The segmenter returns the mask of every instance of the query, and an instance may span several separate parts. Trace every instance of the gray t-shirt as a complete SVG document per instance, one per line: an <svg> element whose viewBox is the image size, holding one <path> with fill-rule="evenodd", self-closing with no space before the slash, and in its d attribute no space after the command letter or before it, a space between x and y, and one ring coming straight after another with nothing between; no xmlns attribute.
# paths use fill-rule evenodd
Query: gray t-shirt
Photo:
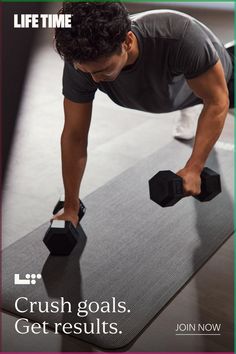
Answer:
<svg viewBox="0 0 236 354"><path fill-rule="evenodd" d="M232 71L232 65L230 57L220 40L204 25L190 16L176 11L164 10L153 10L130 16L132 21L132 30L138 39L139 51L139 57L133 65L123 70L114 81L95 83L90 74L75 70L71 64L65 62L63 77L63 95L72 101L80 103L92 101L98 88L107 94L116 104L129 108L156 113L170 112L188 107L201 102L193 93L187 83L186 79L192 79L207 71L211 67L220 59L224 69L226 81L229 81Z"/></svg>

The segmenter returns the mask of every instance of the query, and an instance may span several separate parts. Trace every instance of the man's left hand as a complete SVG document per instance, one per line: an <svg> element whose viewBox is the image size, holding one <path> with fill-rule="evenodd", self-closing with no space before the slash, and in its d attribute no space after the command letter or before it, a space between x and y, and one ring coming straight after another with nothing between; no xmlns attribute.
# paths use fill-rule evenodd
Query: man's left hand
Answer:
<svg viewBox="0 0 236 354"><path fill-rule="evenodd" d="M200 194L201 192L201 176L200 178L201 171L197 171L192 168L188 167L184 167L184 168L177 172L176 174L179 176L183 179L183 186L184 192L186 195L187 196L195 196Z"/></svg>

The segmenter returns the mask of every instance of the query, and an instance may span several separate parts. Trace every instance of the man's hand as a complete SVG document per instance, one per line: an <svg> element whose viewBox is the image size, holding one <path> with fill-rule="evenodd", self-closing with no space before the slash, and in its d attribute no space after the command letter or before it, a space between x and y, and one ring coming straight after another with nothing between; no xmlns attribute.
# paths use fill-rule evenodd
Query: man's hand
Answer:
<svg viewBox="0 0 236 354"><path fill-rule="evenodd" d="M183 184L184 192L186 195L187 196L195 196L200 194L201 192L201 176L200 178L201 171L197 170L192 169L194 168L185 167L184 168L177 172L176 174L182 178L183 180Z"/></svg>
<svg viewBox="0 0 236 354"><path fill-rule="evenodd" d="M79 219L78 215L79 211L79 203L78 201L78 206L75 208L65 208L61 210L55 215L53 217L51 220L63 220L73 222L71 223L75 226L73 227L77 227L78 223L79 223Z"/></svg>

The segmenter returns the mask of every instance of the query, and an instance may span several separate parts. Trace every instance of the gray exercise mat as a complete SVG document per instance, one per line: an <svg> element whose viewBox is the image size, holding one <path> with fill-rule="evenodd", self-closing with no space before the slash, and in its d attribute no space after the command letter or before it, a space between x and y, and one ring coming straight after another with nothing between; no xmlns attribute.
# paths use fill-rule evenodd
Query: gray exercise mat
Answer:
<svg viewBox="0 0 236 354"><path fill-rule="evenodd" d="M191 152L191 146L175 141L143 160L88 196L83 200L88 209L80 227L81 241L69 257L49 257L48 251L42 242L43 237L49 223L44 224L3 251L3 298L2 305L4 310L36 322L46 321L52 329L55 323L70 323L63 332L105 349L117 349L130 343L176 293L233 232L233 152L217 149L212 152L206 165L221 174L222 193L209 203L201 203L193 198L185 198L172 207L163 209L149 199L148 180L159 170L169 169L176 171L183 167ZM60 303L62 297L72 305L72 314L66 306L63 313L41 312L37 310L29 312L29 301L51 302L56 301ZM42 279L36 280L36 285L14 285L14 274L18 274L22 280L28 274L42 274ZM81 317L82 313L77 314L77 304L85 300L89 302L96 301L100 306L98 313L95 302L91 304L91 311L87 317ZM19 310L28 312L20 313L15 310L15 300L20 297L28 297L19 301ZM126 302L126 312L122 314L122 303L118 308L118 302ZM87 334L92 329L93 334Z"/></svg>

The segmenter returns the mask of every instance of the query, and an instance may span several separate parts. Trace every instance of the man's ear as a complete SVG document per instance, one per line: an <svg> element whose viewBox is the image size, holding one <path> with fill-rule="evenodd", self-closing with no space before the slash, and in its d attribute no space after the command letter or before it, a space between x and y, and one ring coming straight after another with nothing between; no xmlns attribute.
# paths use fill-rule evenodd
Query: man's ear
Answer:
<svg viewBox="0 0 236 354"><path fill-rule="evenodd" d="M125 50L128 51L130 51L132 46L133 40L133 35L132 31L128 31L130 32L127 32L126 38L124 42L123 42Z"/></svg>

